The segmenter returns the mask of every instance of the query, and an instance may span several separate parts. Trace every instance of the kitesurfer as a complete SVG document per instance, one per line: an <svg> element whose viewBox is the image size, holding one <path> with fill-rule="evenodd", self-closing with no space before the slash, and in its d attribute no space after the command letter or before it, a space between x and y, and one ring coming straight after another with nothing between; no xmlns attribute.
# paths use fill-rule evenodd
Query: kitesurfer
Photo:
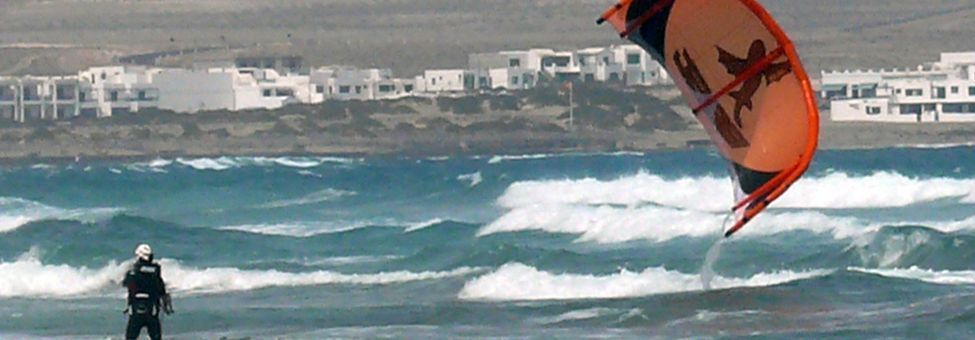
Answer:
<svg viewBox="0 0 975 340"><path fill-rule="evenodd" d="M147 328L147 332L151 339L161 339L161 326L159 317L160 311L171 315L173 311L170 297L166 291L165 284L162 278L160 265L153 261L153 252L148 244L140 244L135 248L136 261L126 273L121 285L128 289L126 314L130 315L126 329L126 339L137 339L143 328Z"/></svg>

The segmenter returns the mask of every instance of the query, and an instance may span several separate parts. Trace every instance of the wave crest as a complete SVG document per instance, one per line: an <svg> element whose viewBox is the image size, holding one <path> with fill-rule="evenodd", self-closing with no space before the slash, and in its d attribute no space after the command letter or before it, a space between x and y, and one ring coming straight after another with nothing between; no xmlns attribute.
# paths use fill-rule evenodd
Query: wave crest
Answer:
<svg viewBox="0 0 975 340"><path fill-rule="evenodd" d="M400 271L360 274L350 274L328 271L300 272L286 272L274 270L246 270L228 267L200 268L183 265L178 261L164 259L159 261L163 267L163 277L170 291L179 294L219 293L251 290L272 287L289 287L334 284L369 285L383 285L416 281L435 280L468 275L482 270L477 268L462 267L446 271L428 271L420 272ZM120 263L113 261L100 268L77 267L45 264L40 260L39 251L33 249L13 262L0 262L0 297L60 298L97 295L101 293L110 293L121 290L119 284L126 270L131 266L131 262ZM64 282L72 282L67 286Z"/></svg>
<svg viewBox="0 0 975 340"><path fill-rule="evenodd" d="M882 276L884 277L916 280L930 283L950 285L971 285L975 284L975 271L970 270L958 271L939 271L928 269L924 269L913 266L909 268L881 269L871 269L856 267L851 267L847 269L851 271Z"/></svg>
<svg viewBox="0 0 975 340"><path fill-rule="evenodd" d="M493 272L467 282L459 294L460 299L471 300L559 300L623 298L704 290L699 275L670 271L663 268L648 268L641 272L632 272L623 270L616 274L601 276L581 274L553 274L519 263L507 263ZM801 272L785 271L770 273L761 273L748 278L735 278L715 277L711 285L716 289L769 286L826 275L832 272L827 270L813 270Z"/></svg>
<svg viewBox="0 0 975 340"><path fill-rule="evenodd" d="M645 173L607 181L593 179L517 182L511 185L497 201L499 205L508 209L539 204L554 205L597 205L606 204L634 206L652 204L707 211L723 211L729 208L732 202L730 181L726 178L712 177L689 177L670 179ZM879 172L866 176L853 176L843 173L835 173L820 177L806 177L799 181L774 204L773 208L800 208L835 209L898 207L944 199L958 198L964 202L975 202L975 180L946 178L918 179L891 172Z"/></svg>
<svg viewBox="0 0 975 340"><path fill-rule="evenodd" d="M0 197L0 234L12 231L32 222L48 219L71 219L89 223L108 218L125 210L118 208L98 208L66 209L50 206L37 202L20 198Z"/></svg>

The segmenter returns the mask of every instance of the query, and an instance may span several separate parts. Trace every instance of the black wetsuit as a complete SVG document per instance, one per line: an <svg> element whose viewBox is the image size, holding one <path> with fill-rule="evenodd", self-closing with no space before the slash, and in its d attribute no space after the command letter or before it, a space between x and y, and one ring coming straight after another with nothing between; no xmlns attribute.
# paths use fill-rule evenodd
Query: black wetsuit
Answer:
<svg viewBox="0 0 975 340"><path fill-rule="evenodd" d="M161 267L155 262L139 259L127 273L122 284L129 290L127 299L129 318L126 330L126 339L137 339L143 327L147 328L148 334L151 339L161 339L161 329L159 314L164 306L162 299L168 298L163 280L161 276Z"/></svg>

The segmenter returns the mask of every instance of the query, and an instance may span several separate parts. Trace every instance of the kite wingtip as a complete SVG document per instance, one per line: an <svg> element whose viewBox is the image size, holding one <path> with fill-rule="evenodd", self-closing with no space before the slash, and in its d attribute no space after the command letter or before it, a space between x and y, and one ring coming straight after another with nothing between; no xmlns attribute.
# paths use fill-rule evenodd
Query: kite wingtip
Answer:
<svg viewBox="0 0 975 340"><path fill-rule="evenodd" d="M603 24L606 20L605 18L601 17L596 20L596 24L599 25Z"/></svg>

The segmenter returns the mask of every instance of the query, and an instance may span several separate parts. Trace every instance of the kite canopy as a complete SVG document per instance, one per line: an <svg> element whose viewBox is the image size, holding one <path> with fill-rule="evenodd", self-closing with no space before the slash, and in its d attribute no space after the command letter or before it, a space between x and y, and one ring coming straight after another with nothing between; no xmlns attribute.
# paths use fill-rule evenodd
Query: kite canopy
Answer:
<svg viewBox="0 0 975 340"><path fill-rule="evenodd" d="M611 23L619 34L639 45L665 66L721 154L729 163L729 168L735 187L735 204L732 208L736 215L736 222L724 235L729 236L738 230L776 199L805 172L815 152L818 140L819 116L810 83L792 43L766 10L755 0L624 0L606 11L598 21Z"/></svg>

